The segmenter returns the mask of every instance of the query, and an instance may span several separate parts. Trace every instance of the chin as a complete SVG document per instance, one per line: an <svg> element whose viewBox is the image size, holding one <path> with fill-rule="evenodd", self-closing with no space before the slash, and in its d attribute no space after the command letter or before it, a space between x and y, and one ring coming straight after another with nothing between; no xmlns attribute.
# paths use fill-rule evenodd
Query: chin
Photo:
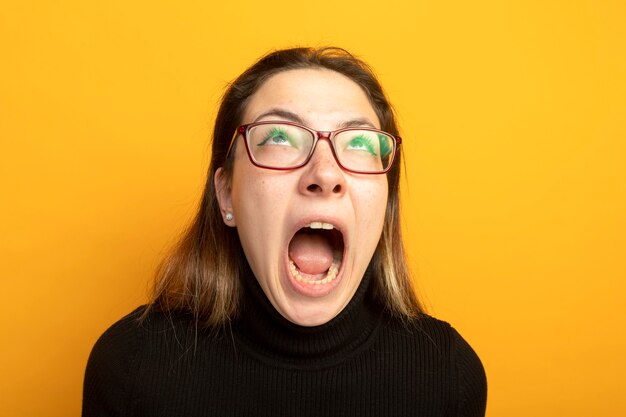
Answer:
<svg viewBox="0 0 626 417"><path fill-rule="evenodd" d="M289 307L291 311L286 314L281 313L286 319L297 325L309 327L322 325L330 321L340 313L341 309L334 308L318 303L298 303L296 302Z"/></svg>
<svg viewBox="0 0 626 417"><path fill-rule="evenodd" d="M361 279L349 286L351 277L349 273L342 271L335 280L327 284L303 284L294 279L290 273L283 275L286 284L283 288L286 302L283 306L275 305L280 314L293 323L303 326L316 326L324 324L332 320L343 310L353 297Z"/></svg>

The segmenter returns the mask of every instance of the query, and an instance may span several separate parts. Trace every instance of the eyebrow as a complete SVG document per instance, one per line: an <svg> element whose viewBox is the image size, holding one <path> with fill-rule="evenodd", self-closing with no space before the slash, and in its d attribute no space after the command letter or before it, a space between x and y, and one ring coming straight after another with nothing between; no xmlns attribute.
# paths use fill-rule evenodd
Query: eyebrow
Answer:
<svg viewBox="0 0 626 417"><path fill-rule="evenodd" d="M296 114L292 112L285 110L277 108L273 108L258 116L254 121L255 122L267 117L271 116L275 116L295 123L304 124L303 120Z"/></svg>
<svg viewBox="0 0 626 417"><path fill-rule="evenodd" d="M356 127L366 127L364 126L370 127L374 129L378 129L377 128L369 119L365 118L359 118L351 120L340 123L339 127L341 128Z"/></svg>
<svg viewBox="0 0 626 417"><path fill-rule="evenodd" d="M278 108L273 108L258 116L254 121L255 122L265 118L273 116L282 119L303 125L307 126L306 125L301 117L295 113L290 111ZM357 118L346 121L340 123L338 127L339 129L343 128L356 127L370 127L374 129L378 128L367 118Z"/></svg>

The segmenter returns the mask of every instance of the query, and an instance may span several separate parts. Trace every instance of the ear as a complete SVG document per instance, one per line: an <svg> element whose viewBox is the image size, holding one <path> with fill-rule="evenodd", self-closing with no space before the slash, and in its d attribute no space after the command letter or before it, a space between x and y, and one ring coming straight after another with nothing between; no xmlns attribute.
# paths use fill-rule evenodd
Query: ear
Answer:
<svg viewBox="0 0 626 417"><path fill-rule="evenodd" d="M227 226L234 227L236 226L236 219L235 221L232 205L232 197L231 188L229 182L224 174L223 170L220 166L216 171L214 178L214 186L216 191L216 195L220 209L221 214L224 222Z"/></svg>

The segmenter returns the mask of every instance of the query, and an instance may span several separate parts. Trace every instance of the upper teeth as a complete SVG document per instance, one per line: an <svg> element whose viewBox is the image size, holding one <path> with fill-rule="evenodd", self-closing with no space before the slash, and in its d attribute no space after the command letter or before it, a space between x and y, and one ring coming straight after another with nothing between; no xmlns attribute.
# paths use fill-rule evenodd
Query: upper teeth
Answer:
<svg viewBox="0 0 626 417"><path fill-rule="evenodd" d="M330 230L334 228L334 226L333 225L329 223L319 222L312 222L306 226L312 229L323 229Z"/></svg>

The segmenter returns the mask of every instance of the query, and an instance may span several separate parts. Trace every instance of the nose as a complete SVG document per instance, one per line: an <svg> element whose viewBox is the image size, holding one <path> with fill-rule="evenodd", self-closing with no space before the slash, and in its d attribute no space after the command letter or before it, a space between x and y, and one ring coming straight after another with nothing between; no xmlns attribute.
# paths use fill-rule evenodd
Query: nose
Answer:
<svg viewBox="0 0 626 417"><path fill-rule="evenodd" d="M299 186L300 192L306 195L344 195L346 188L346 183L343 171L336 161L329 140L320 139L309 162L303 168L304 170L300 180Z"/></svg>

